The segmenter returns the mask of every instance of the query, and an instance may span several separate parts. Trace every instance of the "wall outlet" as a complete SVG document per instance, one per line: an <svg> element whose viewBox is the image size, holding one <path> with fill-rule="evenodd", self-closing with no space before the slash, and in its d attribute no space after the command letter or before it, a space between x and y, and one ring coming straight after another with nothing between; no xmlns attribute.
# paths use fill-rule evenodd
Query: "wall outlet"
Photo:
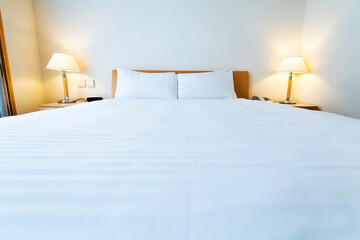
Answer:
<svg viewBox="0 0 360 240"><path fill-rule="evenodd" d="M95 80L86 80L86 86L89 88L95 88Z"/></svg>
<svg viewBox="0 0 360 240"><path fill-rule="evenodd" d="M86 88L86 81L84 80L78 80L78 87L81 88Z"/></svg>

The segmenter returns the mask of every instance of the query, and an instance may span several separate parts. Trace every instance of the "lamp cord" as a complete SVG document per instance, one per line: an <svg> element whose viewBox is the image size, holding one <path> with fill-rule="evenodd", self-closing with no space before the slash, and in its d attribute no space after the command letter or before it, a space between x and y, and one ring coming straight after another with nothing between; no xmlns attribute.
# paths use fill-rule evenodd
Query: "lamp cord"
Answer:
<svg viewBox="0 0 360 240"><path fill-rule="evenodd" d="M77 102L81 100L85 102L87 102L87 100L83 98L79 98L74 101Z"/></svg>

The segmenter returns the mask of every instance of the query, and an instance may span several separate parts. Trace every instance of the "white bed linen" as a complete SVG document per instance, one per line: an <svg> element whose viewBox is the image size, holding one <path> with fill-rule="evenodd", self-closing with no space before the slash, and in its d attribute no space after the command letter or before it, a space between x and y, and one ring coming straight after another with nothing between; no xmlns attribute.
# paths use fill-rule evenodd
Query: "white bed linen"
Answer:
<svg viewBox="0 0 360 240"><path fill-rule="evenodd" d="M177 77L175 72L158 73L148 73L138 72L117 68L117 84L115 96L116 99L129 98L157 99L177 99L178 91L178 86Z"/></svg>
<svg viewBox="0 0 360 240"><path fill-rule="evenodd" d="M360 121L324 112L316 112L263 102L243 100L105 100L57 110L45 111L10 118L0 119L0 240L207 240L253 240L332 239L351 240L360 239Z"/></svg>

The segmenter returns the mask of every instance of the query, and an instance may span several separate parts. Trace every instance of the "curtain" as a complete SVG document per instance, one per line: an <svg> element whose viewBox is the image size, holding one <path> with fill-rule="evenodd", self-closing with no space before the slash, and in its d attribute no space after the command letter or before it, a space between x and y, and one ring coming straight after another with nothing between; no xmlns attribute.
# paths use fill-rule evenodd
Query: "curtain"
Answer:
<svg viewBox="0 0 360 240"><path fill-rule="evenodd" d="M0 117L16 115L16 109L15 105L13 89L12 85L9 65L5 39L2 19L1 10L0 11L0 66Z"/></svg>

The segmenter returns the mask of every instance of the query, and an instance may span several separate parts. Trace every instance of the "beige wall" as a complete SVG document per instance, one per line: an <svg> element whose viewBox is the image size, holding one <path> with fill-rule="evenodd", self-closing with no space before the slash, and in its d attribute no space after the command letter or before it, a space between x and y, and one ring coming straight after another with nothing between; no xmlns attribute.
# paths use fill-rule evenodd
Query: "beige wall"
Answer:
<svg viewBox="0 0 360 240"><path fill-rule="evenodd" d="M360 118L360 15L360 0L307 0L306 5L305 18L302 43L302 54L308 61L311 70L311 74L307 74L302 76L299 82L298 89L299 99L305 102L317 104L321 106L323 110L354 117Z"/></svg>
<svg viewBox="0 0 360 240"><path fill-rule="evenodd" d="M305 0L195 0L157 0L153 1L145 0L130 1L126 0L94 0L34 0L40 45L41 67L43 74L46 102L51 102L63 97L61 73L44 69L53 52L62 52L74 55L81 64L82 74L73 74L69 75L70 93L71 98L91 96L111 97L111 70L117 66L130 69L207 70L228 68L238 70L249 70L251 75L251 93L277 99L284 99L286 95L287 75L273 75L284 56L299 55ZM78 89L76 83L76 79L95 79L97 84L96 89Z"/></svg>
<svg viewBox="0 0 360 240"><path fill-rule="evenodd" d="M0 6L2 13L5 35L6 40L11 72L16 104L18 114L39 110L39 105L44 102L44 93L41 74L37 36L33 4L33 0L0 0Z"/></svg>
<svg viewBox="0 0 360 240"><path fill-rule="evenodd" d="M118 67L134 69L166 69L201 70L230 68L237 70L249 70L251 75L251 94L271 97L276 100L285 99L287 75L274 74L283 57L302 54L307 60L312 73L302 75L294 81L293 98L306 103L317 104L327 111L360 118L360 82L357 78L359 71L359 22L360 2L356 0L295 0L291 1L275 0L177 0L173 1L161 0L152 1L142 0L133 1L87 0L34 0L34 6L32 0L0 0L0 6L3 12L4 23L17 106L19 113L29 112L38 109L38 105L43 102L52 102L63 97L61 73L44 69L53 52L63 52L75 55L83 71L79 74L69 74L70 94L72 98L91 96L111 97L111 69ZM78 89L76 83L78 79L96 79L96 89Z"/></svg>

